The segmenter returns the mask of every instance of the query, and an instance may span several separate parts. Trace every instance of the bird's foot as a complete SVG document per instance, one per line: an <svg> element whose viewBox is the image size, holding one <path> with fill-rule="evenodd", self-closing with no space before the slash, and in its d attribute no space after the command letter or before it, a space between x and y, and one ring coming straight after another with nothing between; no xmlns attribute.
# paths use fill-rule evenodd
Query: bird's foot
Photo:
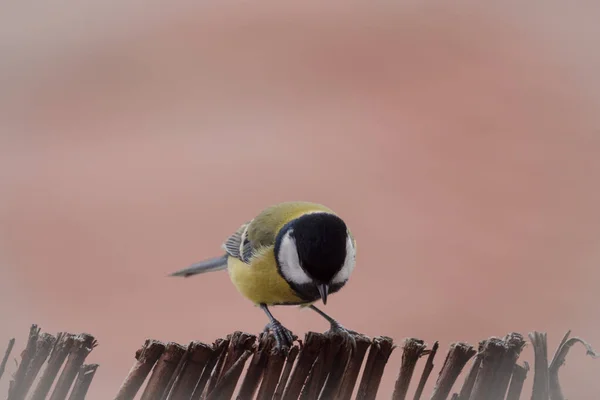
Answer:
<svg viewBox="0 0 600 400"><path fill-rule="evenodd" d="M267 324L264 330L265 333L271 332L275 338L276 344L276 348L281 350L284 349L289 349L293 346L293 342L298 338L291 331L286 328L277 320L274 320Z"/></svg>
<svg viewBox="0 0 600 400"><path fill-rule="evenodd" d="M346 328L337 322L332 322L329 330L324 334L332 336L340 336L343 341L343 345L351 347L353 353L356 349L356 343L355 336L361 335L357 332Z"/></svg>

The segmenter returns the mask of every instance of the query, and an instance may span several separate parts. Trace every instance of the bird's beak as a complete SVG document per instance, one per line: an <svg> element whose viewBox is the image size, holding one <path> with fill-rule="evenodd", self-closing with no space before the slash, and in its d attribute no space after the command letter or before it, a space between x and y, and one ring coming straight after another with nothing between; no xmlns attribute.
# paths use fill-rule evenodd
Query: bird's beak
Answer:
<svg viewBox="0 0 600 400"><path fill-rule="evenodd" d="M324 305L325 303L326 305L328 293L329 289L329 285L325 284L318 284L317 287Z"/></svg>

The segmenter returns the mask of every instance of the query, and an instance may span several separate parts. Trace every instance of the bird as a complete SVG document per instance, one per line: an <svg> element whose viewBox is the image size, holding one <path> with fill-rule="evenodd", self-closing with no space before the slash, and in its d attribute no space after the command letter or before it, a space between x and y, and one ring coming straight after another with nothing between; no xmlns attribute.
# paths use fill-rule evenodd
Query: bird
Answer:
<svg viewBox="0 0 600 400"><path fill-rule="evenodd" d="M356 262L356 241L343 219L329 208L321 204L304 201L288 201L269 206L252 219L242 225L222 243L223 254L193 264L184 269L174 272L170 276L187 277L210 272L227 270L230 278L237 291L264 311L269 320L263 332L273 334L278 349L290 348L297 337L271 314L270 306L291 306L308 307L325 319L331 325L326 334L338 334L354 348L357 332L346 328L313 304L319 301L326 305L329 297L345 286L354 270Z"/></svg>

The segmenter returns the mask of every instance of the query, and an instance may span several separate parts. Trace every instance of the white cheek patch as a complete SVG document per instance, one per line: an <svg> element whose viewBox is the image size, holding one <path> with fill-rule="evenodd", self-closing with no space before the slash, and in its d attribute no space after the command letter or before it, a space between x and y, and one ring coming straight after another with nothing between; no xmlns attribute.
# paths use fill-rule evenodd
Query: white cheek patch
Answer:
<svg viewBox="0 0 600 400"><path fill-rule="evenodd" d="M297 284L303 284L312 283L313 281L304 271L301 267L295 241L290 235L291 231L288 231L283 238L279 250L278 259L280 266L282 275L288 280Z"/></svg>
<svg viewBox="0 0 600 400"><path fill-rule="evenodd" d="M332 284L338 284L346 282L349 278L355 266L355 262L356 254L352 241L348 236L346 244L346 256L344 264L340 271L336 274L332 280Z"/></svg>

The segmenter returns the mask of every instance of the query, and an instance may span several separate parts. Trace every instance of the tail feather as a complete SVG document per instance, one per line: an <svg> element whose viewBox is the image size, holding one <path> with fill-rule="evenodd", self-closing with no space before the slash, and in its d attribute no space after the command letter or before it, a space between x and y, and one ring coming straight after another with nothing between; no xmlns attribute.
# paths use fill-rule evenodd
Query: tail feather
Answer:
<svg viewBox="0 0 600 400"><path fill-rule="evenodd" d="M227 263L228 255L223 256L214 258L206 260L193 264L186 268L173 273L168 276L176 276L187 277L199 274L216 271L223 270L227 268Z"/></svg>

